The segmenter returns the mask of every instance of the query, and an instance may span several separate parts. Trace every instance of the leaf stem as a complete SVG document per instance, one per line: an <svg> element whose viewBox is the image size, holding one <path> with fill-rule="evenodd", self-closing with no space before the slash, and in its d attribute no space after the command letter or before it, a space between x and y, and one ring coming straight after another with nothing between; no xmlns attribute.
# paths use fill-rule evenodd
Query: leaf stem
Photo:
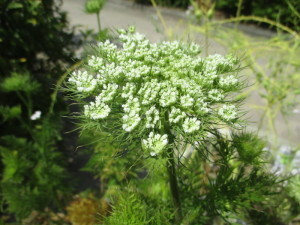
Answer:
<svg viewBox="0 0 300 225"><path fill-rule="evenodd" d="M98 26L99 34L101 33L101 28L100 15L100 10L97 14L96 12L97 18L97 22Z"/></svg>
<svg viewBox="0 0 300 225"><path fill-rule="evenodd" d="M174 224L180 224L182 220L182 213L181 204L178 185L176 169L175 161L174 156L174 148L173 148L175 141L175 137L171 132L170 126L169 125L167 121L169 121L168 117L168 113L166 111L165 115L165 119L164 130L167 133L169 141L170 146L167 150L167 165L166 165L168 173L169 179L169 184L173 202L175 213L175 219L176 223Z"/></svg>
<svg viewBox="0 0 300 225"><path fill-rule="evenodd" d="M182 220L182 214L180 198L179 194L177 178L175 165L174 154L173 148L168 148L167 155L168 153L167 168L167 169L169 177L169 183L173 201L175 212L175 216L176 224L180 224L180 223Z"/></svg>

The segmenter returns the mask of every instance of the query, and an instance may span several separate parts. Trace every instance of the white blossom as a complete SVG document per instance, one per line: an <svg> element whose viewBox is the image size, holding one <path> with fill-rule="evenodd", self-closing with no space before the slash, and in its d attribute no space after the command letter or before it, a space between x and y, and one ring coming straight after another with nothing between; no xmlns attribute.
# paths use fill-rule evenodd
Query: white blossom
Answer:
<svg viewBox="0 0 300 225"><path fill-rule="evenodd" d="M109 114L111 110L108 105L107 105L103 102L101 102L101 98L97 97L96 98L95 102L90 102L90 104L84 106L84 115L89 118L95 120L106 118Z"/></svg>
<svg viewBox="0 0 300 225"><path fill-rule="evenodd" d="M126 104L122 105L124 112L128 113L129 112L139 112L141 110L140 105L138 98L135 98L131 97L127 100Z"/></svg>
<svg viewBox="0 0 300 225"><path fill-rule="evenodd" d="M177 100L178 94L178 90L177 92L176 88L169 86L171 85L166 85L166 87L161 89L160 95L161 93L160 99L159 101L162 107L167 107L176 102Z"/></svg>
<svg viewBox="0 0 300 225"><path fill-rule="evenodd" d="M130 113L126 114L122 117L123 121L123 123L122 127L125 131L130 132L138 125L141 120L141 119L137 112L135 111L131 111Z"/></svg>
<svg viewBox="0 0 300 225"><path fill-rule="evenodd" d="M113 57L116 53L117 46L114 44L109 42L111 41L107 40L104 42L100 42L98 45L100 51L108 57Z"/></svg>
<svg viewBox="0 0 300 225"><path fill-rule="evenodd" d="M92 57L88 60L88 65L95 70L100 70L98 69L102 68L103 64L103 59L99 57L94 56L90 56Z"/></svg>
<svg viewBox="0 0 300 225"><path fill-rule="evenodd" d="M39 111L35 111L30 117L31 120L37 120L41 118L41 116L42 112L38 110Z"/></svg>
<svg viewBox="0 0 300 225"><path fill-rule="evenodd" d="M181 120L185 118L186 117L186 113L177 108L173 107L172 106L169 116L169 122L172 123L176 124L177 123Z"/></svg>
<svg viewBox="0 0 300 225"><path fill-rule="evenodd" d="M233 86L237 84L238 83L238 79L236 78L232 75L231 75L227 77L221 77L219 82L220 86L225 88Z"/></svg>
<svg viewBox="0 0 300 225"><path fill-rule="evenodd" d="M150 132L148 139L143 139L142 142L143 148L151 151L150 154L151 156L155 156L161 153L164 148L165 148L168 143L168 137L166 134L162 135L158 134L154 134L153 132Z"/></svg>
<svg viewBox="0 0 300 225"><path fill-rule="evenodd" d="M231 55L225 58L225 57L219 54L213 54L215 55L211 55L206 58L206 70L209 71L215 70L219 67L217 66L223 65L227 66L232 67L234 66L235 58L234 59Z"/></svg>
<svg viewBox="0 0 300 225"><path fill-rule="evenodd" d="M125 83L127 84L123 87L123 91L121 96L126 99L128 98L132 98L136 90L136 85L133 83Z"/></svg>
<svg viewBox="0 0 300 225"><path fill-rule="evenodd" d="M189 107L193 106L194 102L194 99L189 95L183 95L183 97L182 95L180 99L181 105L181 106L185 108L189 108Z"/></svg>
<svg viewBox="0 0 300 225"><path fill-rule="evenodd" d="M103 89L100 95L99 94L99 98L101 98L101 101L105 103L108 102L112 101L117 92L118 86L117 84L111 83L113 84L108 84L106 85L105 83Z"/></svg>
<svg viewBox="0 0 300 225"><path fill-rule="evenodd" d="M172 127L174 125L186 133L192 134L209 124L214 118L219 117L230 125L237 116L236 106L228 104L215 111L220 102L233 102L226 99L227 94L239 83L238 79L232 75L226 75L232 72L237 60L231 56L214 55L206 57L199 57L200 46L195 43L186 44L178 41L157 43L150 43L143 34L136 33L132 27L127 30L119 30L121 43L120 47L108 41L98 43L98 53L89 57L86 66L88 71L77 71L71 75L68 81L74 92L84 92L84 95L78 95L79 98L92 97L96 96L95 101L84 106L84 115L88 118L96 120L106 118L113 115L114 122L121 123L122 128L127 132L132 132L131 135L138 133L143 136L149 134L149 138L143 141L143 145L148 147L154 155L158 154L167 143L167 136L148 132L157 129L166 122ZM102 120L101 124L105 124L106 120ZM169 113L168 118L165 113Z"/></svg>
<svg viewBox="0 0 300 225"><path fill-rule="evenodd" d="M206 102L205 101L203 98L199 98L196 100L195 107L198 113L202 114L206 114L210 112L211 111L209 107L208 108L208 103Z"/></svg>
<svg viewBox="0 0 300 225"><path fill-rule="evenodd" d="M208 92L208 97L214 101L219 101L223 100L224 96L221 90L215 89L213 89Z"/></svg>
<svg viewBox="0 0 300 225"><path fill-rule="evenodd" d="M184 132L188 133L192 133L200 129L200 126L201 122L195 118L187 118L184 120L183 127Z"/></svg>
<svg viewBox="0 0 300 225"><path fill-rule="evenodd" d="M138 93L141 97L142 101L142 105L148 105L155 102L159 92L161 88L161 84L155 79L150 80L152 81L146 82L145 82L144 86L140 89Z"/></svg>
<svg viewBox="0 0 300 225"><path fill-rule="evenodd" d="M233 105L224 105L218 110L218 114L223 120L228 121L230 121L236 119L237 117L237 110L235 106Z"/></svg>
<svg viewBox="0 0 300 225"><path fill-rule="evenodd" d="M68 80L68 82L75 86L78 92L91 92L96 88L97 84L97 80L95 79L94 79L93 75L88 74L87 71L76 71L78 72L73 72L71 76Z"/></svg>
<svg viewBox="0 0 300 225"><path fill-rule="evenodd" d="M159 119L159 111L154 107L156 106L152 106L148 111L147 110L145 114L146 116L146 128L154 128Z"/></svg>

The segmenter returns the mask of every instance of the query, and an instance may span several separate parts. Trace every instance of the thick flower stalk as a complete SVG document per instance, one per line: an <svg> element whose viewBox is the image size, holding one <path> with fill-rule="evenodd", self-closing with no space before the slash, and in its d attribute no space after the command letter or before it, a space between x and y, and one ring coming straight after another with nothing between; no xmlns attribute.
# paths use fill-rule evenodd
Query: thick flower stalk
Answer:
<svg viewBox="0 0 300 225"><path fill-rule="evenodd" d="M232 94L242 87L237 76L238 68L238 60L230 55L224 57L217 54L204 58L200 56L200 46L194 43L185 44L177 41L171 42L151 43L142 35L138 33L131 27L126 31L121 29L119 38L122 48L108 41L99 44L95 50L95 54L88 58L83 68L71 74L67 82L68 89L85 104L83 108L83 116L87 121L95 123L100 127L118 136L122 135L139 142L143 152L151 157L170 157L168 168L172 180L170 185L177 185L174 155L175 143L178 137L198 137L205 138L211 127L220 124L234 125L239 117L237 102ZM175 201L178 222L180 219L180 205L178 193L173 193ZM172 191L178 192L178 187L171 187Z"/></svg>

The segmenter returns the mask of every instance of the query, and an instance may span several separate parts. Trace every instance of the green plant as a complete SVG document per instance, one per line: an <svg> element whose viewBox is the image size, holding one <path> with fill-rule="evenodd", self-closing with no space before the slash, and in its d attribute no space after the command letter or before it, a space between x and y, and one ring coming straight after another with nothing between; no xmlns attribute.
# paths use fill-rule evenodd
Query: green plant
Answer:
<svg viewBox="0 0 300 225"><path fill-rule="evenodd" d="M9 74L17 68L24 68L34 73L34 76L41 82L46 82L48 86L48 81L59 77L64 68L63 64L72 62L75 44L72 40L74 34L69 30L65 12L59 11L60 3L53 0L37 1L25 1L17 0L13 1L7 0L1 0L0 11L0 50L2 53L0 59L0 72L2 75ZM52 76L49 75L51 72Z"/></svg>
<svg viewBox="0 0 300 225"><path fill-rule="evenodd" d="M190 31L202 32L206 37L216 41L232 52L241 52L243 55L243 65L247 66L249 79L254 84L241 96L245 96L249 93L255 95L259 93L260 98L256 98L256 103L247 105L262 111L259 123L259 129L265 128L266 134L271 140L271 148L267 148L273 155L276 166L278 164L277 159L282 157L278 150L278 137L280 137L278 130L276 126L276 120L282 116L288 128L289 125L288 116L294 107L298 104L299 68L299 63L293 59L299 54L299 33L296 28L292 29L277 21L250 15L251 16L240 16L244 1L239 1L239 9L236 13L237 17L216 21L209 21L209 24L203 25L199 25L189 24ZM287 180L285 186L277 188L281 193L277 199L273 201L268 200L263 204L256 205L258 210L248 212L247 220L254 224L260 224L289 223L295 219L299 213L299 202L289 195L287 189L291 181ZM238 30L236 25L233 29L222 25L228 23L236 23L247 21L267 24L277 30L277 34L271 38L251 37ZM281 169L282 161L276 171L288 173L293 171L291 161L293 153L284 153L285 167ZM289 141L292 146L297 145L298 140L294 138ZM293 10L293 13L296 17L297 12ZM287 128L287 133L291 131Z"/></svg>
<svg viewBox="0 0 300 225"><path fill-rule="evenodd" d="M173 217L170 207L159 204L152 201L148 197L138 193L133 187L129 188L118 194L113 197L114 200L111 215L105 218L104 224L109 225L119 224L120 225L125 225L129 224L136 225L170 225L170 218Z"/></svg>
<svg viewBox="0 0 300 225"><path fill-rule="evenodd" d="M96 14L97 16L98 32L100 33L102 29L101 28L100 16L100 12L102 9L106 1L107 0L87 0L85 6L85 8L86 12L92 14Z"/></svg>
<svg viewBox="0 0 300 225"><path fill-rule="evenodd" d="M159 0L157 1L156 1L158 5L163 6L169 6L176 7L187 8L190 2L189 0ZM133 0L137 3L142 4L150 4L153 2L150 0Z"/></svg>
<svg viewBox="0 0 300 225"><path fill-rule="evenodd" d="M60 206L60 194L68 189L62 180L66 178L66 174L62 164L58 162L62 157L55 147L56 142L61 138L59 131L60 130L59 121L55 114L43 115L40 111L32 112L36 104L32 101L35 95L40 89L39 83L32 79L29 74L14 74L1 81L1 91L12 93L13 91L19 97L20 101L24 107L17 106L7 107L2 107L1 115L3 119L2 122L8 124L18 121L20 130L11 134L2 135L0 139L1 159L3 167L3 173L1 179L1 188L4 208L7 208L7 212L13 213L18 220L25 218L34 210L42 211L47 207L53 205ZM10 132L7 128L5 132ZM9 111L10 115L5 114Z"/></svg>
<svg viewBox="0 0 300 225"><path fill-rule="evenodd" d="M296 30L298 30L298 28L300 21L299 13L300 9L299 5L296 0L288 0L282 1L276 0L272 2L272 4L265 0L261 1L245 0L239 0L238 2L233 0L216 0L216 9L224 11L227 15L231 16L235 16L237 11L241 12L237 16L244 15L248 16L250 15L267 18L271 20L280 22L280 23ZM261 24L267 27L269 24Z"/></svg>
<svg viewBox="0 0 300 225"><path fill-rule="evenodd" d="M133 151L129 151L121 149L118 144L114 142L113 137L106 133L95 130L83 132L81 138L81 142L85 143L89 143L90 147L90 151L86 152L91 156L88 161L82 170L90 172L96 176L94 177L100 180L100 195L105 195L108 190L111 186L121 187L132 179L136 179L143 171L143 165L141 162L142 160L137 153ZM100 137L96 141L95 137Z"/></svg>
<svg viewBox="0 0 300 225"><path fill-rule="evenodd" d="M35 213L43 218L46 207L56 210L63 207L64 200L70 192L69 187L62 181L68 177L65 169L66 155L62 155L63 147L58 147L61 140L61 114L64 109L64 104L56 91L52 96L52 91L58 78L69 64L74 60L74 49L73 32L68 26L65 13L60 10L60 1L49 0L41 1L19 1L1 0L0 9L0 72L1 76L0 95L0 122L2 128L0 132L1 182L1 207L6 216L11 217L11 222L16 220L19 224L24 218L33 219ZM77 41L76 46L81 43Z"/></svg>
<svg viewBox="0 0 300 225"><path fill-rule="evenodd" d="M105 135L92 137L101 140L112 140L124 154L133 154L135 159L144 158L149 178L153 178L146 186L153 187L153 191L147 192L139 180L132 181L137 187L136 193L140 191L145 200L137 198L138 194L128 198L133 198L132 204L116 203L111 217L107 217L107 223L144 224L150 224L143 201L150 199L168 207L173 205L174 218L169 219L170 223L198 224L195 222L213 218L218 215L226 218L226 212L234 212L239 208L245 210L250 209L253 204L262 200L270 193L269 188L276 183L276 179L261 169L262 142L251 135L234 135L230 138L219 133L218 129L225 126L237 128L244 122L240 117L239 105L242 99L238 98L236 94L245 84L239 80L239 60L231 55L213 55L203 58L199 57L200 47L194 43L186 44L182 42L166 42L151 44L143 35L136 33L132 26L127 31L121 29L119 38L123 45L120 49L108 41L100 43L95 49L94 55L88 57L82 69L72 73L66 83L65 91L69 93L70 97L83 106L83 113L78 116L81 130L88 130L95 134L104 133ZM213 162L219 167L215 181L205 185L196 186L197 173L190 173L190 179L183 180L187 173L180 165L185 166L189 151L199 164ZM199 190L207 188L206 194L201 196L196 190L188 189L193 186ZM160 184L165 184L167 179L169 184L167 191ZM161 199L160 194L156 190L169 194ZM201 165L193 169L201 174ZM202 198L207 198L211 201L198 201ZM139 214L133 212L139 209ZM191 149L195 151L193 155ZM192 215L192 219L187 218Z"/></svg>

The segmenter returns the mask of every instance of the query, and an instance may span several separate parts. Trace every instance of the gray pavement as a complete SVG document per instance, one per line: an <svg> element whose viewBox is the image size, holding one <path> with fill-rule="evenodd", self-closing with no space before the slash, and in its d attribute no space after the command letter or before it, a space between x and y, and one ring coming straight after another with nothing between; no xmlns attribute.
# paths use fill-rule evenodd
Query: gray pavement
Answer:
<svg viewBox="0 0 300 225"><path fill-rule="evenodd" d="M168 39L167 35L163 31L161 23L154 8L149 6L141 6L129 1L121 0L108 0L100 15L102 27L109 28L113 30L121 28L126 28L130 25L134 25L139 32L145 34L149 40L155 42ZM176 9L159 8L167 25L173 32L172 38L179 39L186 37L192 40L196 40L200 44L204 46L204 37L198 32L189 33L188 24L186 20L186 16L185 11ZM300 106L297 106L295 112L299 109L299 113L292 113L288 118L288 124L283 118L279 118L275 121L280 144L286 144L299 145L300 143ZM97 31L97 27L96 16L87 14L84 11L84 6L85 0L63 0L63 10L67 11L69 19L71 25L80 25L88 29L93 29ZM257 93L252 93L247 100L244 106L245 110L249 111L247 117L250 121L250 129L255 131L257 127L257 122L259 121L261 113L252 107L251 104L263 104L262 100ZM272 36L272 32L251 26L241 26L240 29L250 34L255 35L268 37ZM225 54L227 49L212 40L209 40L209 54L216 53ZM263 136L269 136L266 131L263 130L259 133Z"/></svg>

